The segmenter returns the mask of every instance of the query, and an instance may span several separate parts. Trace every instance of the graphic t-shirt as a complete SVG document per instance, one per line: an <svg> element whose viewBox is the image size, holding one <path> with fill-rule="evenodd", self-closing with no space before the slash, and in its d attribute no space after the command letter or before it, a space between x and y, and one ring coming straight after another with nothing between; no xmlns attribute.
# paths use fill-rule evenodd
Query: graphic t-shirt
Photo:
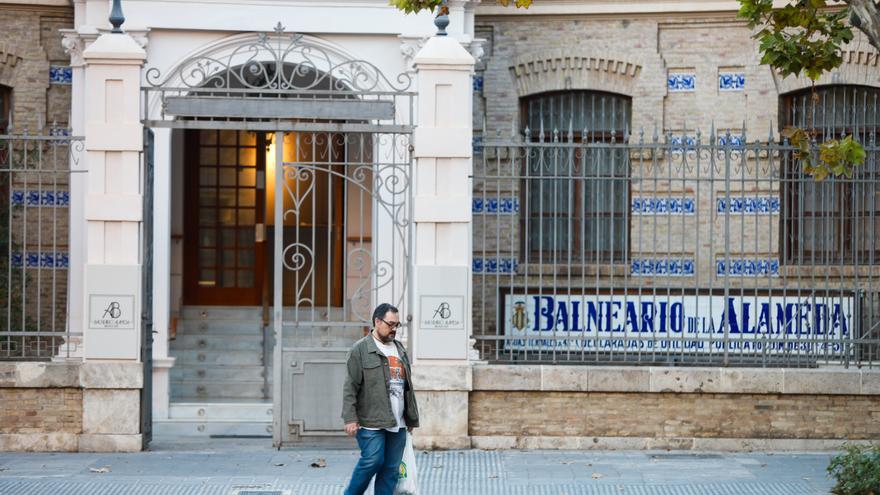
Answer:
<svg viewBox="0 0 880 495"><path fill-rule="evenodd" d="M404 395L406 374L406 370L400 357L395 343L385 344L373 338L380 352L382 352L388 360L390 376L389 395L392 411L397 423L397 427L386 428L387 431L396 432L402 427L406 427L403 417L404 407Z"/></svg>

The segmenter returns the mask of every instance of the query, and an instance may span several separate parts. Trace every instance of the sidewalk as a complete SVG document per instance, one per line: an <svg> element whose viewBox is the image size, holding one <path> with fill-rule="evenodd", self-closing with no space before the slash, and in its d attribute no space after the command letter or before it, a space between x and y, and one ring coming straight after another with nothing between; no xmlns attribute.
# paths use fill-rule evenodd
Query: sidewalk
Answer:
<svg viewBox="0 0 880 495"><path fill-rule="evenodd" d="M418 473L422 495L453 494L577 495L582 494L693 495L697 494L740 495L807 495L828 493L832 483L824 474L830 455L826 453L743 454L675 452L543 451L465 451L417 452ZM145 495L150 494L283 495L341 494L358 454L352 449L305 448L274 450L267 439L215 440L210 443L155 442L151 451L135 454L40 454L0 453L0 495L103 494ZM322 458L326 467L310 467ZM108 472L93 472L107 467Z"/></svg>

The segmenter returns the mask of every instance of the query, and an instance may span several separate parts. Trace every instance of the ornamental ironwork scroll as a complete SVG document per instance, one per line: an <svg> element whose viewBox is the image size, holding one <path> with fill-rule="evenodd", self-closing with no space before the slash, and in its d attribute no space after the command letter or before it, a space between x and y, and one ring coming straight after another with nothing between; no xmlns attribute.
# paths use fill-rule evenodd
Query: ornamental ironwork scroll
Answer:
<svg viewBox="0 0 880 495"><path fill-rule="evenodd" d="M412 75L402 72L391 81L375 64L365 60L344 60L329 47L314 39L298 33L285 33L285 29L279 21L271 33L260 33L253 39L245 40L226 51L220 50L214 54L200 54L187 59L165 74L155 67L148 69L145 74L146 87L153 89L186 89L284 91L319 91L361 93L402 93L411 90L413 83Z"/></svg>

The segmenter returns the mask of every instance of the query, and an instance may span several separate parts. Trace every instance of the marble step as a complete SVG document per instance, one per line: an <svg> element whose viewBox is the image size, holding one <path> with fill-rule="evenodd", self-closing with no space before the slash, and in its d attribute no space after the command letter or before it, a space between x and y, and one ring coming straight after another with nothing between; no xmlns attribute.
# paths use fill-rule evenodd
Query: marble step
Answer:
<svg viewBox="0 0 880 495"><path fill-rule="evenodd" d="M183 365L225 365L262 366L262 352L254 351L249 351L181 350L170 348L169 355L177 359L176 364Z"/></svg>
<svg viewBox="0 0 880 495"><path fill-rule="evenodd" d="M262 380L257 381L225 382L191 381L177 381L171 380L170 385L172 401L178 401L182 398L197 398L201 400L236 399L251 399L260 400L264 398L263 388L264 384ZM271 394L271 389L267 392Z"/></svg>
<svg viewBox="0 0 880 495"><path fill-rule="evenodd" d="M258 306L186 306L181 309L180 316L181 320L222 320L226 319L259 321L263 314L263 308ZM308 319L319 321L341 321L348 320L342 308L300 308L298 312L294 307L285 307L282 314L284 319L291 321L297 318L301 320ZM269 318L273 316L271 306L269 312Z"/></svg>
<svg viewBox="0 0 880 495"><path fill-rule="evenodd" d="M256 366L196 365L177 363L170 371L170 379L173 381L182 381L199 382L203 381L222 382L255 382L263 380L264 366ZM269 367L269 379L271 382L272 376L272 371Z"/></svg>
<svg viewBox="0 0 880 495"><path fill-rule="evenodd" d="M272 403L268 401L260 401L258 402L170 402L169 407L169 419L211 421L224 421L228 420L239 421L253 421L257 422L272 421Z"/></svg>
<svg viewBox="0 0 880 495"><path fill-rule="evenodd" d="M262 334L262 323L260 319L249 320L245 319L226 319L224 320L201 321L199 320L179 320L178 325L177 336L188 335L201 335L206 334L229 335L253 335L258 336Z"/></svg>
<svg viewBox="0 0 880 495"><path fill-rule="evenodd" d="M269 420L261 421L244 420L240 421L229 420L221 421L206 421L194 419L171 419L153 420L153 441L164 438L199 437L203 438L220 437L263 437L270 439L272 435L272 425L270 416Z"/></svg>
<svg viewBox="0 0 880 495"><path fill-rule="evenodd" d="M251 320L259 322L261 320L263 313L262 307L256 306L185 306L181 309L180 316L181 320Z"/></svg>
<svg viewBox="0 0 880 495"><path fill-rule="evenodd" d="M169 344L171 349L183 351L183 350L232 351L253 351L262 352L263 346L263 340L260 334L255 335L224 335L220 336L214 335L180 335ZM270 338L268 341L270 345L274 343L274 339Z"/></svg>
<svg viewBox="0 0 880 495"><path fill-rule="evenodd" d="M262 323L258 320L235 320L230 319L214 321L182 320L178 323L177 338L192 336L213 335L222 336L226 335L255 336L259 338L262 334ZM289 327L284 329L285 337L333 335L343 336L357 340L364 335L364 329L360 327L340 327L319 327L294 329ZM274 336L274 328L270 322L268 332L269 336Z"/></svg>

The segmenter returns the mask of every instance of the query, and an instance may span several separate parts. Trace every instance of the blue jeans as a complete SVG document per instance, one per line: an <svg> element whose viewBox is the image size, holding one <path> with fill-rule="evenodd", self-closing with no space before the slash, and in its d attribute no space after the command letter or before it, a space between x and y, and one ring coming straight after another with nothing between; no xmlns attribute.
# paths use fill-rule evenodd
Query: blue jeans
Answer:
<svg viewBox="0 0 880 495"><path fill-rule="evenodd" d="M354 470L348 486L345 491L345 495L362 495L368 486L372 476L376 476L374 491L375 495L392 495L398 481L400 464L406 443L406 429L402 428L397 432L393 433L385 430L371 430L360 428L356 434L356 438L361 452L361 456Z"/></svg>

